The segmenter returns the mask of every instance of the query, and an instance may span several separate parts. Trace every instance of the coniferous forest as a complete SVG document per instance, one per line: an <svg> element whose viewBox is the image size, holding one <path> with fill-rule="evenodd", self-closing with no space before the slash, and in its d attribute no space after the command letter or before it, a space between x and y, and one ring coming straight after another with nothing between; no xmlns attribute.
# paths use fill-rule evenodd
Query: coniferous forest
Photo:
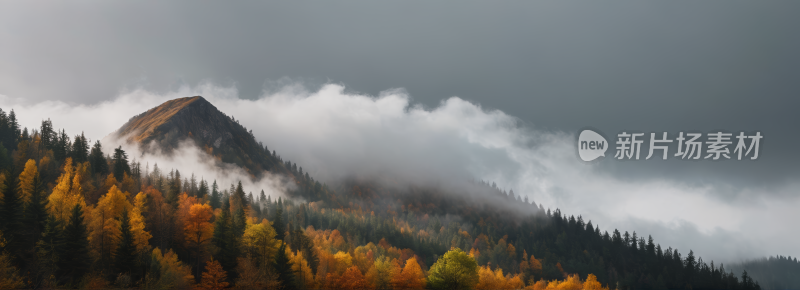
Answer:
<svg viewBox="0 0 800 290"><path fill-rule="evenodd" d="M634 289L761 289L746 271L734 274L721 264L704 260L690 250L682 252L659 243L645 233L630 233L624 230L602 231L590 221L541 205L484 181L470 181L471 187L503 200L505 206L525 209L523 214L510 214L499 205L454 198L430 188L411 188L403 195L391 195L392 189L374 183L352 181L330 186L316 180L296 164L286 161L265 146L260 153L274 159L280 168L269 169L290 176L296 186L285 196L271 196L256 188L243 188L242 183L225 184L154 164L140 164L121 148L108 150L99 141L91 142L82 135L71 136L45 119L39 128L20 128L14 110L0 113L0 289L107 288L171 289Z"/></svg>

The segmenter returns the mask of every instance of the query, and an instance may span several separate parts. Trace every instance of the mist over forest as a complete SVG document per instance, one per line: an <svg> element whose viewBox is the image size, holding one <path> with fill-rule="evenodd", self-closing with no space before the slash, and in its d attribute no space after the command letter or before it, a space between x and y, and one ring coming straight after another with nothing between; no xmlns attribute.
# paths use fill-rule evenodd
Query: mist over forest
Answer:
<svg viewBox="0 0 800 290"><path fill-rule="evenodd" d="M683 252L658 242L649 234L621 229L603 230L585 216L566 213L492 181L443 175L405 174L401 172L351 172L320 179L265 144L235 118L221 112L202 97L174 99L133 117L122 128L91 144L84 134L71 136L46 119L37 128L20 127L15 111L0 113L0 167L2 179L2 269L6 287L83 287L198 288L337 289L449 289L456 286L479 289L670 289L688 287L703 289L761 289L761 285L740 264L735 268L704 259L693 251ZM781 263L797 263L796 258L783 257ZM748 271L765 278L758 269Z"/></svg>

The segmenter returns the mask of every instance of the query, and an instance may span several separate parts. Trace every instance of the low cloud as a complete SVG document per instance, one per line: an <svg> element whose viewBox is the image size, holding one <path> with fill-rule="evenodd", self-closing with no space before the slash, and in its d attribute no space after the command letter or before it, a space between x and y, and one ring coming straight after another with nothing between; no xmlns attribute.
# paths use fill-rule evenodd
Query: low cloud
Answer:
<svg viewBox="0 0 800 290"><path fill-rule="evenodd" d="M181 172L181 178L189 178L193 173L198 182L202 179L206 180L210 187L216 180L220 192L227 189L241 181L246 193L253 193L256 198L262 189L267 196L274 198L287 196L285 192L294 189L294 184L282 175L275 175L268 173L258 179L253 179L245 170L238 166L220 162L198 147L192 141L184 141L179 143L177 148L170 154L164 154L151 143L148 151L135 144L126 143L124 138L117 138L108 136L101 141L107 154L112 154L115 147L120 146L126 151L130 160L140 162L143 171L152 172L157 166L164 176L171 170L175 169Z"/></svg>
<svg viewBox="0 0 800 290"><path fill-rule="evenodd" d="M289 84L268 92L255 100L239 99L236 88L202 84L165 93L136 90L121 93L116 99L93 105L71 105L56 101L31 104L0 96L2 108L14 107L24 126L37 127L43 118L51 118L57 128L65 127L72 136L84 129L90 138L98 139L117 129L131 117L170 99L201 94L223 112L232 116L285 160L296 162L317 179L331 183L347 178L369 178L391 176L397 180L421 185L444 182L458 183L473 178L497 182L498 186L529 198L551 209L559 208L567 214L581 215L606 230L636 231L640 236L652 235L661 246L677 248L685 255L691 249L707 261L728 262L774 254L800 256L793 242L800 238L800 233L790 230L793 221L800 219L800 199L794 194L800 186L795 183L772 185L768 188L732 188L720 180L688 184L669 178L626 179L604 170L600 165L584 163L577 157L574 132L543 131L501 111L485 109L478 104L452 96L431 109L415 105L403 90L388 90L376 96L347 92L343 85L329 84L312 91L301 85ZM162 169L177 167L185 174L212 175L209 165L192 161L198 151L180 150L181 158L169 161L162 156L136 157L158 163ZM280 179L271 180L265 184L250 184L280 190ZM730 191L727 195L719 195L719 191Z"/></svg>

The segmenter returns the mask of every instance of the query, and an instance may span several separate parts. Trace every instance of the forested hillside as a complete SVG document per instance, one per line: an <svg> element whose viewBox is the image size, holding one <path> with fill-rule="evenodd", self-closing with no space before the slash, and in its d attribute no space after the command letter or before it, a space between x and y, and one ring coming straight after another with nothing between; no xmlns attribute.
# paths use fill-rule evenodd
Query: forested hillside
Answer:
<svg viewBox="0 0 800 290"><path fill-rule="evenodd" d="M735 271L747 271L755 279L759 282L763 289L800 289L800 263L796 257L776 256L767 258L757 259L731 265L731 268Z"/></svg>
<svg viewBox="0 0 800 290"><path fill-rule="evenodd" d="M660 245L645 234L615 231L603 232L590 221L550 209L482 181L470 181L467 190L484 194L458 199L448 189L407 186L402 190L364 181L346 181L331 187L314 179L297 164L283 160L249 135L233 134L245 144L258 144L257 152L277 161L262 169L289 176L298 185L285 196L268 196L260 189L196 178L192 173L134 162L121 147L106 155L99 140L91 144L82 134L72 137L46 119L39 128L20 128L13 111L0 113L0 288L88 288L133 287L145 289L187 288L214 289L230 288L251 289L704 289L761 289L746 272L735 273L695 255ZM234 156L254 156L254 152L244 151Z"/></svg>

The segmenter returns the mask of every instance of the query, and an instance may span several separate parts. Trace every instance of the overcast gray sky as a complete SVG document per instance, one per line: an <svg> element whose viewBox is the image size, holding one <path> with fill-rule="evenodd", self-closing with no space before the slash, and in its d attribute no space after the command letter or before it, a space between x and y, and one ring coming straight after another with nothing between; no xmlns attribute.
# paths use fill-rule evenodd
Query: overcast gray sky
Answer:
<svg viewBox="0 0 800 290"><path fill-rule="evenodd" d="M0 96L1 107L59 107L48 101L60 101L69 106L100 108L103 102L118 101L138 88L149 93L150 101L202 91L201 86L210 83L219 88L234 88L232 98L258 101L289 84L301 83L312 93L328 83L341 84L345 91L329 96L377 96L387 90L401 88L409 106L422 105L430 112L455 106L443 102L453 96L477 104L486 112L496 109L522 123L526 130L508 132L523 134L531 130L551 134L575 134L588 125L611 137L621 131L662 132L761 131L764 136L758 161L655 161L618 162L607 158L591 167L617 181L603 184L603 190L642 190L628 186L643 182L678 184L706 190L711 202L729 203L732 208L686 219L705 231L706 236L677 235L710 245L742 235L759 224L720 225L726 232L712 232L714 222L749 206L743 200L766 199L768 204L797 205L800 154L797 109L800 105L800 34L800 3L792 1L772 2L734 1L668 2L506 2L501 5L485 2L308 2L274 3L246 2L235 6L219 2L84 2L78 3L0 2ZM663 232L668 237L668 220L641 221L645 214L631 220L616 219L615 225ZM608 214L551 196L541 196L566 212L587 216ZM321 167L342 165L336 162L326 163L293 150L287 143L283 152ZM800 255L787 244L763 246L757 253ZM797 233L797 226L786 220L767 220L779 239L778 230ZM508 187L523 187L519 172L505 179ZM265 129L259 139L278 144L268 133L281 133ZM259 129L259 117L254 112L248 127ZM52 115L28 117L31 126ZM649 202L627 196L631 206ZM246 108L228 105L245 111L225 113L247 117ZM673 197L682 198L694 191L688 190ZM66 119L55 127L70 127ZM144 101L143 110L156 105Z"/></svg>

